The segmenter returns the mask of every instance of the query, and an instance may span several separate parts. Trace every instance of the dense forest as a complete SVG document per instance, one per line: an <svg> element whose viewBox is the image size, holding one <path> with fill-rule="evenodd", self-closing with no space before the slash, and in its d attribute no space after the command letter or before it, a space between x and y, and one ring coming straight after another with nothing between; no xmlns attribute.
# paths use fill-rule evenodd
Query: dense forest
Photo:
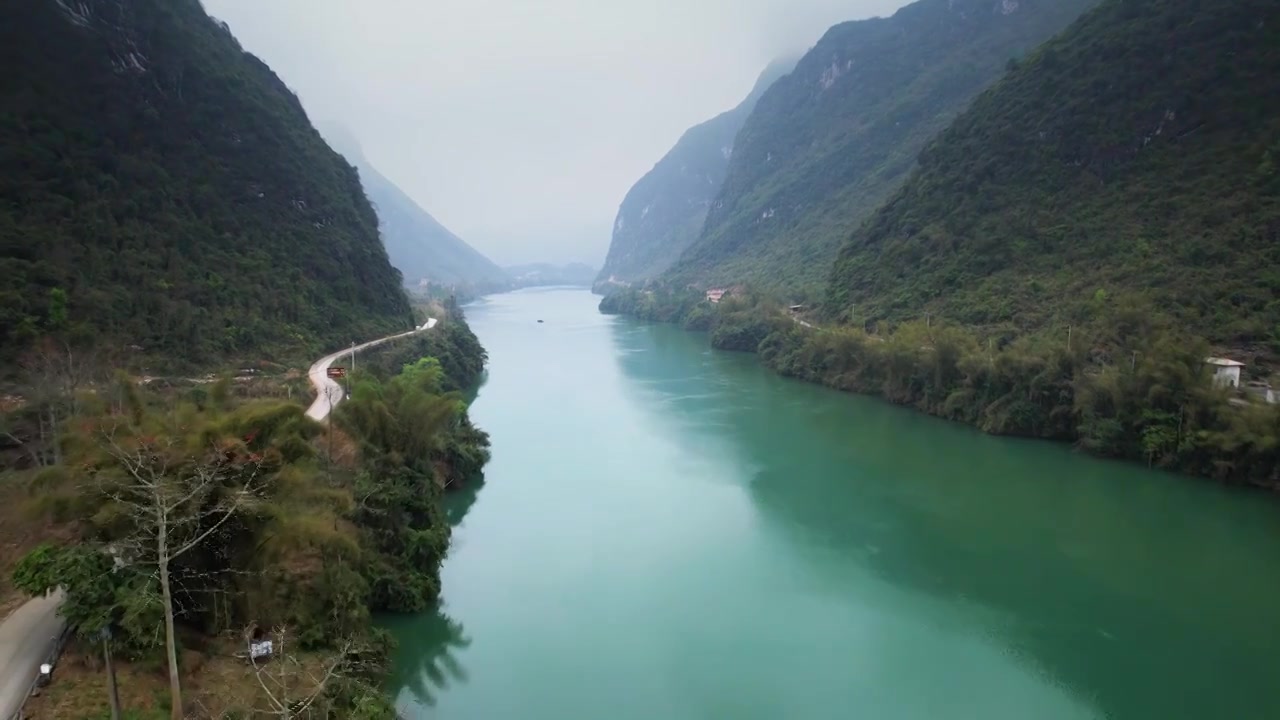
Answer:
<svg viewBox="0 0 1280 720"><path fill-rule="evenodd" d="M275 706L252 679L264 671L231 659L245 648L247 633L268 637L295 653L301 668L292 680L293 700L310 708L297 717L390 718L395 714L377 687L387 670L388 637L372 627L372 613L421 611L434 603L439 592L439 566L448 548L450 523L441 503L444 492L477 480L488 457L488 437L469 422L464 393L473 390L483 373L484 352L455 306L432 331L376 351L349 380L351 396L324 425L306 418L302 404L280 396L281 387L270 383L255 390L226 379L210 384L142 388L127 374L94 382L96 390L47 395L5 416L5 426L30 439L20 450L1 454L0 489L21 519L57 539L33 549L12 571L16 586L34 595L61 584L68 596L61 611L89 656L99 651L99 631L110 627L114 653L129 664L168 668L189 690L180 706L212 712L255 714ZM247 679L234 697L211 697L200 666ZM54 433L21 432L45 417L58 420ZM271 672L284 672L291 657L279 656ZM168 693L164 702L173 708L177 693Z"/></svg>
<svg viewBox="0 0 1280 720"><path fill-rule="evenodd" d="M1214 344L1280 350L1280 54L1280 5L1262 0L1118 2L1106 2L1024 60L926 148L910 181L854 235L841 253L826 300L828 316L856 324L932 316L1013 334L1088 322L1095 308L1109 297L1133 293Z"/></svg>
<svg viewBox="0 0 1280 720"><path fill-rule="evenodd" d="M1012 64L1078 17L1095 0L1022 0L1016 3L987 0L918 0L889 17L848 22L833 27L798 63L794 71L767 89L738 135L723 187L711 207L701 233L668 275L673 282L727 285L744 282L789 292L793 297L819 298L840 244L908 175L921 148Z"/></svg>
<svg viewBox="0 0 1280 720"><path fill-rule="evenodd" d="M1280 246L1280 6L1259 0L1233 0L1208 6L1191 0L1105 0L1057 36L1009 66L1009 72L924 148L908 181L858 228L841 252L822 303L783 309L796 295L768 281L736 287L716 306L686 283L666 281L617 293L603 300L600 309L710 332L715 348L758 352L763 363L783 374L849 391L872 394L994 433L1070 441L1084 450L1229 482L1280 489L1280 407L1263 399L1280 345L1280 289L1274 271ZM1246 362L1242 388L1215 384L1205 357L1223 351Z"/></svg>
<svg viewBox="0 0 1280 720"><path fill-rule="evenodd" d="M670 267L699 235L712 202L720 191L732 154L736 136L765 90L794 67L795 60L773 62L760 76L750 94L738 106L688 130L665 156L629 190L618 211L608 255L597 281L606 290L611 284L636 282L654 278Z"/></svg>
<svg viewBox="0 0 1280 720"><path fill-rule="evenodd" d="M0 353L10 360L44 333L70 330L74 341L113 355L117 362L165 361L216 364L216 360L294 356L410 325L410 307L379 239L377 217L365 197L356 170L328 147L309 121L296 96L258 59L243 51L228 29L208 17L197 0L85 0L78 2L5 3L0 10L0 63L11 70L0 77Z"/></svg>
<svg viewBox="0 0 1280 720"><path fill-rule="evenodd" d="M333 127L324 133L339 151L357 168L364 188L378 215L381 235L391 262L402 274L406 284L412 288L422 281L451 286L473 285L499 288L509 279L504 271L440 223L374 166L365 156L357 141L346 132Z"/></svg>
<svg viewBox="0 0 1280 720"><path fill-rule="evenodd" d="M1096 305L1090 322L1069 333L999 337L931 318L902 323L880 334L853 327L817 325L787 312L775 296L743 290L713 305L697 292L659 288L651 290L626 289L603 298L601 312L677 324L689 330L708 332L713 348L758 353L763 364L781 374L846 391L872 395L996 434L1066 441L1099 456L1132 460L1221 481L1280 490L1280 453L1274 440L1280 433L1280 406L1243 400L1239 391L1215 385L1204 362L1210 346L1139 297L1116 298Z"/></svg>

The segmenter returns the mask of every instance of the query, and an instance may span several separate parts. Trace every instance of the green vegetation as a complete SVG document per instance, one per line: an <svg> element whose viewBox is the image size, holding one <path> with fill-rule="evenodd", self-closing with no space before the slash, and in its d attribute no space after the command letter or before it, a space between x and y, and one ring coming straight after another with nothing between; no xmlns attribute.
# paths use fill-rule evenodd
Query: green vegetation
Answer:
<svg viewBox="0 0 1280 720"><path fill-rule="evenodd" d="M1016 334L1086 322L1095 305L1120 294L1135 294L1156 311L1214 344L1249 353L1280 351L1280 175L1275 170L1280 138L1280 8L1267 1L1236 0L1208 5L1186 0L1139 3L1109 0L1030 56L927 147L911 180L860 229L839 256L827 298L828 316L855 323L920 318L926 311L960 325Z"/></svg>
<svg viewBox="0 0 1280 720"><path fill-rule="evenodd" d="M1094 454L1130 460L1226 482L1280 489L1280 457L1274 440L1280 430L1280 409L1266 404L1231 405L1232 392L1214 386L1204 360L1208 345L1171 326L1149 326L1149 306L1113 307L1099 323L1072 338L1026 337L998 347L958 328L915 321L901 325L888 337L877 337L849 327L816 332L795 326L774 332L759 345L762 361L782 374L850 391L879 395L890 401L977 426L990 433L1068 441ZM1145 323L1140 334L1128 334Z"/></svg>
<svg viewBox="0 0 1280 720"><path fill-rule="evenodd" d="M36 522L66 529L63 542L41 545L23 558L14 572L15 585L33 595L60 585L68 592L63 614L79 637L90 642L103 627L111 627L116 655L139 662L169 664L174 706L184 706L177 688L186 651L211 652L219 640L252 628L266 629L307 656L298 662L327 665L332 678L310 702L315 717L391 718L391 708L375 687L386 671L387 636L372 629L371 613L421 611L439 596L439 567L449 544L450 524L443 508L443 493L477 477L488 459L488 437L468 420L463 390L471 390L483 371L484 353L455 306L432 332L376 355L351 377L352 398L336 408L330 428L307 419L300 404L274 399L238 399L229 380L166 395L141 389L124 373L111 382L92 377L66 397L51 391L5 417L6 437L18 446L0 456L10 471L25 471ZM60 379L56 366L45 374Z"/></svg>
<svg viewBox="0 0 1280 720"><path fill-rule="evenodd" d="M612 277L614 283L628 283L652 279L670 267L699 235L709 208L723 183L738 132L765 90L794 67L794 60L773 62L761 75L749 96L735 108L688 130L661 160L631 188L620 206L607 259L596 280L606 289Z"/></svg>
<svg viewBox="0 0 1280 720"><path fill-rule="evenodd" d="M930 319L902 323L883 336L848 327L805 327L766 295L742 291L713 305L690 293L626 290L604 298L600 309L709 332L713 348L759 353L762 363L781 374L847 391L873 395L938 416L970 424L990 433L1066 441L1099 456L1125 459L1225 482L1280 489L1280 406L1241 401L1236 392L1215 386L1204 362L1209 346L1137 296L1100 299L1091 309L1086 324L1059 332L1025 336L987 335Z"/></svg>
<svg viewBox="0 0 1280 720"><path fill-rule="evenodd" d="M666 276L677 284L726 285L744 282L803 300L819 298L838 249L856 227L899 186L914 166L917 153L985 88L999 78L1009 64L1069 24L1095 0L1026 0L1002 5L988 0L919 0L888 18L849 22L833 27L789 74L765 92L739 135L721 192L712 205L701 234ZM1046 102L1047 113L1057 102Z"/></svg>
<svg viewBox="0 0 1280 720"><path fill-rule="evenodd" d="M373 373L378 378L385 379L400 371L406 365L424 357L434 358L440 363L444 372L442 382L444 391L471 391L481 383L487 354L463 317L462 310L452 298L445 300L440 307L431 311L440 321L430 332L419 333L402 341L379 348L378 352L363 362L360 371Z"/></svg>
<svg viewBox="0 0 1280 720"><path fill-rule="evenodd" d="M0 80L0 355L9 361L44 333L61 330L69 308L80 337L120 364L153 361L210 364L210 360L310 355L319 349L409 326L409 305L378 237L377 222L354 169L330 149L311 126L299 101L264 64L242 50L227 28L209 18L196 0L140 0L128 3L91 0L73 3L6 4L0 11L0 61L10 70Z"/></svg>
<svg viewBox="0 0 1280 720"><path fill-rule="evenodd" d="M996 433L1073 442L1083 450L1228 482L1280 489L1280 409L1213 385L1203 359L1216 347L1251 363L1245 376L1266 378L1280 349L1280 289L1273 268L1280 260L1280 144L1280 8L1260 0L1235 0L1210 7L1188 0L1146 3L1107 0L1019 62L922 152L918 168L895 195L860 227L840 254L815 327L807 327L768 300L806 277L802 269L774 263L774 280L755 275L765 297L739 291L716 307L701 301L676 273L667 281L607 298L602 309L709 331L715 347L759 352L763 363L785 375L882 398ZM789 156L777 146L749 143L754 118L743 131L735 161L770 152L781 167ZM860 134L863 152L899 152L916 141ZM809 59L764 98L756 111L761 117L809 66ZM728 244L724 256L746 268L757 260L753 246ZM794 203L822 203L823 188L800 182ZM930 7L921 2L898 13L905 19L926 17ZM924 97L936 111L947 95L934 86ZM808 147L815 134L794 132L792 147ZM737 182L731 169L725 193ZM817 177L839 177L830 167Z"/></svg>
<svg viewBox="0 0 1280 720"><path fill-rule="evenodd" d="M623 314L650 321L681 324L686 317L692 317L692 323L702 330L710 329L702 326L702 318L710 317L710 304L704 302L704 294L693 290L674 290L665 285L655 284L648 289L626 288L605 296L600 303L600 311L606 314Z"/></svg>

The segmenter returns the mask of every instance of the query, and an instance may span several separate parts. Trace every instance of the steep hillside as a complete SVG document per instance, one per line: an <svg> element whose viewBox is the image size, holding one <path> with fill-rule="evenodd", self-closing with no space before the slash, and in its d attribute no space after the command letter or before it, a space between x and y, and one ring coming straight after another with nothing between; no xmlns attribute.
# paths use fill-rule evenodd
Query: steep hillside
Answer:
<svg viewBox="0 0 1280 720"><path fill-rule="evenodd" d="M710 205L720 189L733 152L735 137L765 90L794 66L795 60L773 62L761 75L749 96L735 108L688 130L665 156L631 188L620 206L608 255L597 281L621 283L651 279L667 269L700 233Z"/></svg>
<svg viewBox="0 0 1280 720"><path fill-rule="evenodd" d="M1108 304L1108 298L1145 298L1189 328L1217 342L1280 341L1280 103L1280 4L1266 0L1154 0L1142 3L1108 0L1046 45L982 97L921 155L919 169L895 197L857 232L837 262L827 302L830 314L858 320L918 317L924 313L967 324L1035 328L1051 321L1078 323Z"/></svg>
<svg viewBox="0 0 1280 720"><path fill-rule="evenodd" d="M403 273L406 283L413 284L423 279L443 283L501 283L507 279L506 274L496 265L442 225L391 182L364 160L357 163L366 191L378 214L383 240L393 265Z"/></svg>
<svg viewBox="0 0 1280 720"><path fill-rule="evenodd" d="M847 235L897 187L913 167L918 151L1015 60L1066 26L1095 0L919 0L888 18L848 22L831 28L790 74L767 90L740 132L723 188L711 208L701 235L684 254L669 276L681 282L727 284L742 281L792 292L820 288L829 275L831 263Z"/></svg>
<svg viewBox="0 0 1280 720"><path fill-rule="evenodd" d="M340 128L325 128L324 133L336 149L358 168L364 188L378 215L381 234L391 262L403 275L406 285L413 286L424 280L442 284L467 284L486 285L501 284L510 279L500 268L441 224L390 180L381 174L365 156L359 144L351 134Z"/></svg>
<svg viewBox="0 0 1280 720"><path fill-rule="evenodd" d="M129 348L146 356L207 362L212 359L298 352L408 326L412 319L400 280L378 239L377 218L365 198L356 171L323 142L295 96L263 63L242 50L227 28L208 17L197 0L44 0L0 5L0 125L0 346L9 357L41 334L65 330L108 351Z"/></svg>

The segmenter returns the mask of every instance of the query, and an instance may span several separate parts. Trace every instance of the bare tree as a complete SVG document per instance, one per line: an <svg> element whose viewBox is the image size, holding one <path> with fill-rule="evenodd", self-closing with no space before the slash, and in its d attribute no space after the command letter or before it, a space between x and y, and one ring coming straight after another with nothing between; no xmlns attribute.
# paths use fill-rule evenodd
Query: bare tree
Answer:
<svg viewBox="0 0 1280 720"><path fill-rule="evenodd" d="M262 641L254 642L250 633L245 633L248 649L248 657L256 678L266 697L268 708L257 712L287 720L302 717L310 717L313 711L327 717L328 711L320 705L331 683L342 677L348 668L348 657L355 648L355 643L348 641L326 655L311 658L309 662L290 652L288 626L277 626L270 635L268 655L263 654L264 645Z"/></svg>
<svg viewBox="0 0 1280 720"><path fill-rule="evenodd" d="M95 358L76 353L68 342L50 337L37 344L21 361L37 426L38 452L28 451L40 466L60 464L62 460L60 440L63 426L67 418L79 412L79 393L94 378L97 368ZM21 442L18 438L6 433L12 441Z"/></svg>
<svg viewBox="0 0 1280 720"><path fill-rule="evenodd" d="M23 450L35 467L43 467L46 463L46 459L43 453L31 443L14 434L11 430L14 429L6 423L6 427L0 430L0 435L2 435L15 445Z"/></svg>
<svg viewBox="0 0 1280 720"><path fill-rule="evenodd" d="M184 716L177 657L170 569L171 563L197 548L222 527L237 511L259 498L260 463L254 459L243 461L215 448L203 457L193 457L183 453L172 441L162 442L146 439L123 443L112 436L106 439L107 449L123 473L124 478L103 488L133 524L130 536L116 543L117 555L123 562L155 569L161 592L173 718L179 720Z"/></svg>

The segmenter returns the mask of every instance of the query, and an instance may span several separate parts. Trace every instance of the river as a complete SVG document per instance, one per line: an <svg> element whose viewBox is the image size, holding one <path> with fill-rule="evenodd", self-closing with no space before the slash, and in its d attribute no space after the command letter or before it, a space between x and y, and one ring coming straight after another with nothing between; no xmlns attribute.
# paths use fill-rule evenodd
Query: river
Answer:
<svg viewBox="0 0 1280 720"><path fill-rule="evenodd" d="M597 313L598 299L580 290L543 289L490 297L467 308L469 321L490 354L489 376L473 407L473 417L493 438L485 484L453 499L454 542L443 572L444 602L438 613L387 621L398 641L393 689L406 717L451 720L757 720L827 718L925 719L1280 718L1280 507L1263 495L1082 456L1063 445L998 438L881 402L776 377L747 355L710 351L706 336Z"/></svg>

